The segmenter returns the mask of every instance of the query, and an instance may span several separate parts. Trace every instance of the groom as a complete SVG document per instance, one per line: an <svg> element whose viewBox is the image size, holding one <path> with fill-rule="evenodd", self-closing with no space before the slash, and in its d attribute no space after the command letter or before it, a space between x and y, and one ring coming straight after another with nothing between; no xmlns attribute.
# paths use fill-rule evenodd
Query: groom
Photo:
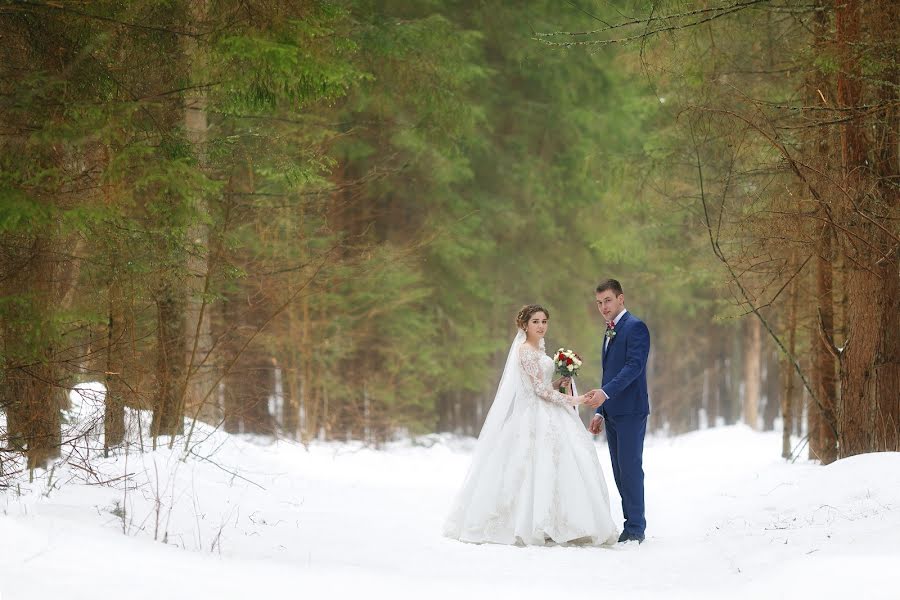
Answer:
<svg viewBox="0 0 900 600"><path fill-rule="evenodd" d="M617 280L610 279L599 284L596 289L596 304L606 322L602 362L603 366L602 387L594 392L594 404L600 404L589 425L589 431L595 435L600 432L605 422L614 478L621 496L625 523L619 542L634 541L641 542L645 539L644 476L642 465L642 453L649 408L646 368L650 347L649 328L639 319L627 312L624 305L624 295L621 285Z"/></svg>

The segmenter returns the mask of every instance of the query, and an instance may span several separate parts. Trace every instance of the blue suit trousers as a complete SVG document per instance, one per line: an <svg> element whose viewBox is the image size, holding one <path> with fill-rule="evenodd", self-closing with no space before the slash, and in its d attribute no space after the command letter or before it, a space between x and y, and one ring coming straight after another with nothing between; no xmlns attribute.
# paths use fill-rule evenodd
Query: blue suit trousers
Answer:
<svg viewBox="0 0 900 600"><path fill-rule="evenodd" d="M615 481L622 497L622 508L625 519L624 532L643 537L646 527L644 497L644 474L642 464L643 444L648 416L644 414L605 416L605 427Z"/></svg>

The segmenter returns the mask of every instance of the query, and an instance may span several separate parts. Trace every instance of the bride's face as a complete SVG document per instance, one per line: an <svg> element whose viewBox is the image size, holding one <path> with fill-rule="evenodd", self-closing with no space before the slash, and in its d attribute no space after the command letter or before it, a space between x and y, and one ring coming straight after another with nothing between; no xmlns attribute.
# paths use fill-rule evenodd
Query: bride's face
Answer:
<svg viewBox="0 0 900 600"><path fill-rule="evenodd" d="M542 339L546 333L548 326L548 318L544 312L539 311L531 315L526 326L526 334L528 339Z"/></svg>

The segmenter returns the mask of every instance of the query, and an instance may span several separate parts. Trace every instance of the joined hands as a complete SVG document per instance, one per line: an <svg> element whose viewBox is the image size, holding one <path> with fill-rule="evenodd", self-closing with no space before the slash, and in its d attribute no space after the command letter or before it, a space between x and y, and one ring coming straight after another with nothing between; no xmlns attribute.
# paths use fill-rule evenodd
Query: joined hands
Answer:
<svg viewBox="0 0 900 600"><path fill-rule="evenodd" d="M595 389L588 392L583 396L584 400L583 403L595 409L602 405L606 401L607 397L605 393L600 389Z"/></svg>
<svg viewBox="0 0 900 600"><path fill-rule="evenodd" d="M603 404L609 397L600 389L595 389L585 394L585 403L593 408L596 408ZM599 414L594 414L587 430L593 435L597 435L603 430L603 416Z"/></svg>

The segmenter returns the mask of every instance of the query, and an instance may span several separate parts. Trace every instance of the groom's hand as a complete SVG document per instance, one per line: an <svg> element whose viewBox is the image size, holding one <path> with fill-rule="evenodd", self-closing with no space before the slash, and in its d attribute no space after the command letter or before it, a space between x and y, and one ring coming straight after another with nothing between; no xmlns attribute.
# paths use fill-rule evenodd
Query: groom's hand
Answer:
<svg viewBox="0 0 900 600"><path fill-rule="evenodd" d="M592 408L596 409L607 399L606 395L603 391L599 389L595 389L590 391L586 396L586 404Z"/></svg>
<svg viewBox="0 0 900 600"><path fill-rule="evenodd" d="M595 414L592 419L589 425L588 429L590 433L594 435L598 435L602 431L603 425L603 417L599 414Z"/></svg>

